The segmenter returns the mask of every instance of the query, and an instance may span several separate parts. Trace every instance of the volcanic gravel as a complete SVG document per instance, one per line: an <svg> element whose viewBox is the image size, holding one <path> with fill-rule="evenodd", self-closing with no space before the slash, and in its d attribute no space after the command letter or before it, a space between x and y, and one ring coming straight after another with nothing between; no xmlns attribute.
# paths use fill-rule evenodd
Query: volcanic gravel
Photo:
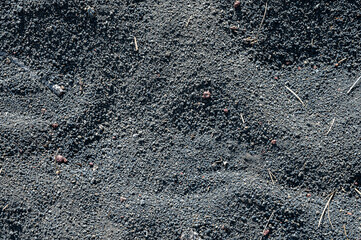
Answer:
<svg viewBox="0 0 361 240"><path fill-rule="evenodd" d="M127 0L120 1L100 0L0 0L0 239L239 239L359 239L361 235L361 81L356 82L361 75L361 2L348 0L333 1L309 0L238 1L218 0L207 1Z"/></svg>

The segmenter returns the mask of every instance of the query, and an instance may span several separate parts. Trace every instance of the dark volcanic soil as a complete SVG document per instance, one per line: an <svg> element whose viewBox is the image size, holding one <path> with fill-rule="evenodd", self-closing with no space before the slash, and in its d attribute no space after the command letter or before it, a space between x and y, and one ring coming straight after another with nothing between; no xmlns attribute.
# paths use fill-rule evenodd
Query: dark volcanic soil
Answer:
<svg viewBox="0 0 361 240"><path fill-rule="evenodd" d="M0 239L307 239L361 239L361 106L360 101L361 81L348 91L361 74L361 2L348 0L332 1L241 1L235 10L233 1L171 1L43 0L19 1L1 0L0 8ZM55 162L55 155L66 157L67 163Z"/></svg>

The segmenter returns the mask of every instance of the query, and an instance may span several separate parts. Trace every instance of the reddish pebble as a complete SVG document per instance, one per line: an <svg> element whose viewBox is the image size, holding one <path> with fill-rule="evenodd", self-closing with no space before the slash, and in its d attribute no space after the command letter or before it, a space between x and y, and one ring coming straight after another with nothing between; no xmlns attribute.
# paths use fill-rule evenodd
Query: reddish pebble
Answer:
<svg viewBox="0 0 361 240"><path fill-rule="evenodd" d="M44 108L43 109L42 107L41 112L43 115L46 111L46 109Z"/></svg>
<svg viewBox="0 0 361 240"><path fill-rule="evenodd" d="M93 167L94 165L93 161L92 163L91 161L89 164L90 167Z"/></svg>
<svg viewBox="0 0 361 240"><path fill-rule="evenodd" d="M277 140L273 139L272 141L271 139L271 144L274 145L277 143Z"/></svg>
<svg viewBox="0 0 361 240"><path fill-rule="evenodd" d="M267 235L271 232L269 231L271 230L267 229L263 231L263 235L265 236L269 236Z"/></svg>
<svg viewBox="0 0 361 240"><path fill-rule="evenodd" d="M306 194L307 197L311 197L311 194L309 193Z"/></svg>
<svg viewBox="0 0 361 240"><path fill-rule="evenodd" d="M118 138L115 136L113 136L112 139L115 140Z"/></svg>
<svg viewBox="0 0 361 240"><path fill-rule="evenodd" d="M315 65L314 64L313 69L317 69L317 66Z"/></svg>
<svg viewBox="0 0 361 240"><path fill-rule="evenodd" d="M231 26L230 29L234 31L238 30L238 27L236 26Z"/></svg>
<svg viewBox="0 0 361 240"><path fill-rule="evenodd" d="M301 68L302 67L298 66L298 70L301 70Z"/></svg>
<svg viewBox="0 0 361 240"><path fill-rule="evenodd" d="M228 114L229 112L230 111L226 108L223 110L225 114Z"/></svg>
<svg viewBox="0 0 361 240"><path fill-rule="evenodd" d="M238 0L234 2L234 8L236 9L240 6L241 2Z"/></svg>
<svg viewBox="0 0 361 240"><path fill-rule="evenodd" d="M273 78L276 80L278 80L278 77L276 76Z"/></svg>
<svg viewBox="0 0 361 240"><path fill-rule="evenodd" d="M202 97L204 99L209 99L211 95L210 91L204 91Z"/></svg>
<svg viewBox="0 0 361 240"><path fill-rule="evenodd" d="M55 155L55 161L60 164L61 163L67 163L68 161L66 158L61 155L57 155L56 157Z"/></svg>
<svg viewBox="0 0 361 240"><path fill-rule="evenodd" d="M50 125L52 126L51 127L54 129L58 128L59 124L58 123L54 123Z"/></svg>

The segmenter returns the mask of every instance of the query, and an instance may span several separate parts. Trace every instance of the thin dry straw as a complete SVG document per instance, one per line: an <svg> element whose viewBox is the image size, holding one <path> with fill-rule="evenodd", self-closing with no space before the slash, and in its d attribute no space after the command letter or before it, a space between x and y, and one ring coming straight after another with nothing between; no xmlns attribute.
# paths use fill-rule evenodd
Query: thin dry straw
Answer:
<svg viewBox="0 0 361 240"><path fill-rule="evenodd" d="M273 211L268 220L264 228L263 233L265 232L269 223L275 212L276 211ZM259 239L262 239L262 235L261 238Z"/></svg>
<svg viewBox="0 0 361 240"><path fill-rule="evenodd" d="M330 194L330 197L326 204L324 209L321 215L319 220L318 227L320 227L322 221L323 215L324 217L325 212L329 205L335 193L336 192L334 192Z"/></svg>
<svg viewBox="0 0 361 240"><path fill-rule="evenodd" d="M349 94L359 81L361 79L361 75L354 83L350 88L347 93L348 94Z"/></svg>
<svg viewBox="0 0 361 240"><path fill-rule="evenodd" d="M335 120L335 118L332 119L334 120L332 120L329 128L326 134L327 136L329 134L334 124Z"/></svg>
<svg viewBox="0 0 361 240"><path fill-rule="evenodd" d="M293 90L286 86L285 86L287 90L289 90L301 103L305 108L305 105L303 101L301 99Z"/></svg>
<svg viewBox="0 0 361 240"><path fill-rule="evenodd" d="M264 22L267 11L268 4L266 1L265 8L265 9L263 17L257 32L256 39L257 41L259 33L262 27L263 23Z"/></svg>
<svg viewBox="0 0 361 240"><path fill-rule="evenodd" d="M136 51L138 51L138 45L136 37L134 36L135 52Z"/></svg>

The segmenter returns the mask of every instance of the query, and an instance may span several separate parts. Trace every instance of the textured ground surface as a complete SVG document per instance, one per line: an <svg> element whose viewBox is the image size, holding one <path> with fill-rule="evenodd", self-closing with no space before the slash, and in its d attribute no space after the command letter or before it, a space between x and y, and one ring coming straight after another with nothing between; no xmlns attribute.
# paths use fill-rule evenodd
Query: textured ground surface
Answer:
<svg viewBox="0 0 361 240"><path fill-rule="evenodd" d="M361 234L361 183L361 86L360 82L348 95L348 90L361 74L361 4L357 1L258 1L242 1L235 10L232 1L221 0L203 1L129 1L94 0L90 1L18 1L2 0L0 7L0 239L313 239L359 239ZM59 164L53 159L57 153L67 158L68 163ZM332 193L333 197L318 228L319 219ZM64 95L57 97L54 85L64 86ZM211 93L210 99L201 98L206 90ZM304 105L288 90L286 86L300 97Z"/></svg>

